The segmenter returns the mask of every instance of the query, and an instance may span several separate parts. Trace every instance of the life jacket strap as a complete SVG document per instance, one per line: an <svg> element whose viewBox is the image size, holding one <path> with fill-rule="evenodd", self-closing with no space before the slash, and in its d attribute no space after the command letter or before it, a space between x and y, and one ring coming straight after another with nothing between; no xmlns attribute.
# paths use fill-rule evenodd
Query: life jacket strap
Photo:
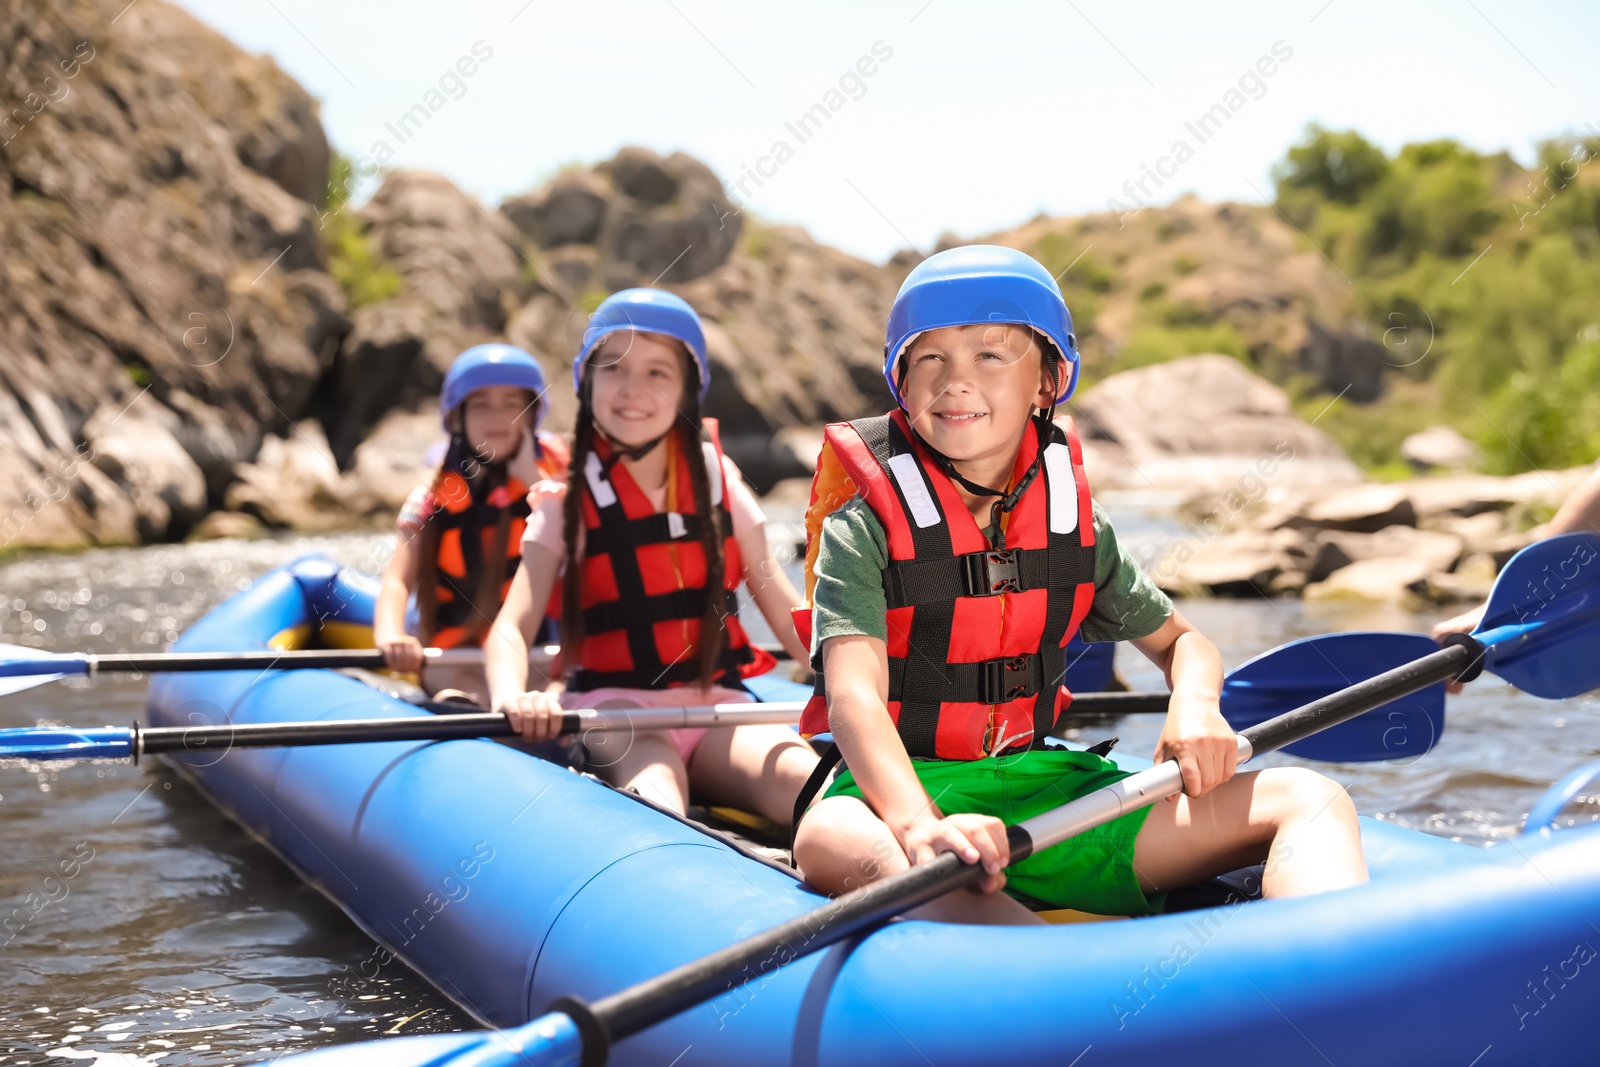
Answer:
<svg viewBox="0 0 1600 1067"><path fill-rule="evenodd" d="M1025 654L969 663L935 663L922 656L914 654L907 657L889 657L890 700L905 703L970 703L997 705L1039 695L1045 687L1043 656L1036 654Z"/></svg>
<svg viewBox="0 0 1600 1067"><path fill-rule="evenodd" d="M692 587L640 598L602 602L583 610L585 633L596 634L623 629L636 625L703 618L709 593L705 587ZM723 608L729 615L737 612L737 597L735 592L723 588Z"/></svg>
<svg viewBox="0 0 1600 1067"><path fill-rule="evenodd" d="M790 842L791 856L795 837L799 825L816 795L820 792L833 769L842 762L842 754L836 744L831 743L819 756L819 761L797 795L790 830Z"/></svg>
<svg viewBox="0 0 1600 1067"><path fill-rule="evenodd" d="M1093 581L1093 554L1057 552L1053 560L1051 549L990 550L933 560L891 561L884 571L883 581L887 608L911 607L950 599L955 596L989 596L1053 587L1066 591L1081 583Z"/></svg>
<svg viewBox="0 0 1600 1067"><path fill-rule="evenodd" d="M650 545L680 541L700 541L703 529L703 520L695 513L659 512L643 518L619 518L609 517L607 522L585 532L585 551L595 553L615 553Z"/></svg>

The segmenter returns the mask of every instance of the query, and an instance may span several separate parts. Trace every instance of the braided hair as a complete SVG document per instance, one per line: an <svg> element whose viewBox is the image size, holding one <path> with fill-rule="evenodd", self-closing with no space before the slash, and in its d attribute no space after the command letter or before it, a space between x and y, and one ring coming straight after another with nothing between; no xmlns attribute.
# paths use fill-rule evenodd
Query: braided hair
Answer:
<svg viewBox="0 0 1600 1067"><path fill-rule="evenodd" d="M700 519L700 539L705 561L706 604L696 644L700 686L707 689L715 682L725 641L721 591L725 578L724 533L721 528L720 510L712 507L710 472L702 457L705 435L702 427L697 365L684 345L669 336L639 331L645 336L672 344L680 352L684 383L683 394L675 405L677 416L669 432L687 463L695 513ZM589 455L594 451L597 428L594 421L592 371L595 361L592 357L587 363L578 394L579 403L570 467L574 474L562 507L565 556L561 620L561 642L569 669L576 664L584 636L581 595L581 561L578 544L584 526L582 504L588 486L583 477Z"/></svg>
<svg viewBox="0 0 1600 1067"><path fill-rule="evenodd" d="M471 502L482 501L508 484L508 464L504 459L484 460L467 440L464 409L457 412L461 425L452 432L445 455L427 490L434 506L420 528L417 593L420 639L427 645L437 633L438 585L440 578L437 559L443 531L437 518L446 507L439 497L450 474L459 474L466 484ZM474 609L467 627L475 641L481 641L501 607L505 575L504 566L510 540L511 508L499 507L491 540L470 601ZM480 528L470 522L459 532L462 539L481 536ZM457 597L467 596L468 590L451 585Z"/></svg>

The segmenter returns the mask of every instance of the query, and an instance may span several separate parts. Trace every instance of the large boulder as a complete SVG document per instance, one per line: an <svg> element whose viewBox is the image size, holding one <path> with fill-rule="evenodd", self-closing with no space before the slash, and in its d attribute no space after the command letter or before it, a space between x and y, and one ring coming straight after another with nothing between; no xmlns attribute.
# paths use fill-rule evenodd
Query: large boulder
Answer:
<svg viewBox="0 0 1600 1067"><path fill-rule="evenodd" d="M620 195L610 204L597 242L610 268L608 288L621 288L631 284L683 283L702 276L724 263L739 239L743 219L726 195L721 182L706 165L679 151L664 159L644 148L625 148L600 171L608 173Z"/></svg>
<svg viewBox="0 0 1600 1067"><path fill-rule="evenodd" d="M377 513L394 514L416 486L427 483L433 475L433 465L428 462L432 451L444 441L437 408L430 404L416 411L394 411L386 416L355 452L349 473L360 488L365 509Z"/></svg>
<svg viewBox="0 0 1600 1067"><path fill-rule="evenodd" d="M1331 545L1351 563L1380 558L1405 558L1421 563L1428 572L1447 572L1453 570L1463 557L1467 546L1461 537L1447 532L1420 530L1410 526L1396 525L1371 533L1325 531L1316 535L1317 541Z"/></svg>
<svg viewBox="0 0 1600 1067"><path fill-rule="evenodd" d="M1286 393L1227 355L1199 355L1119 373L1099 382L1076 400L1072 410L1084 442L1090 475L1097 487L1228 491L1236 488L1258 500L1272 488L1343 485L1360 481L1360 472L1331 438L1295 415Z"/></svg>
<svg viewBox="0 0 1600 1067"><path fill-rule="evenodd" d="M203 517L208 509L206 478L198 465L180 443L175 433L179 426L177 415L160 404L137 402L121 412L105 407L91 416L82 431L93 454L93 465L124 489L135 509L138 536L142 541L181 540Z"/></svg>
<svg viewBox="0 0 1600 1067"><path fill-rule="evenodd" d="M397 271L405 283L405 298L467 329L496 335L505 329L508 310L501 296L517 285L518 252L507 229L492 214L443 175L419 170L399 170L389 175L360 214L376 256Z"/></svg>
<svg viewBox="0 0 1600 1067"><path fill-rule="evenodd" d="M1396 484L1368 483L1338 489L1323 496L1313 498L1305 508L1284 525L1304 528L1370 533L1393 526L1415 526L1417 522L1416 510L1405 487Z"/></svg>
<svg viewBox="0 0 1600 1067"><path fill-rule="evenodd" d="M1333 573L1327 580L1305 586L1304 595L1308 600L1366 600L1384 602L1408 603L1427 595L1429 578L1435 573L1425 561L1403 557L1386 556L1358 561Z"/></svg>
<svg viewBox="0 0 1600 1067"><path fill-rule="evenodd" d="M1318 562L1318 552L1325 551L1289 529L1272 532L1241 530L1223 534L1198 542L1188 539L1180 540L1149 568L1150 576L1167 592L1180 595L1251 596L1293 591L1304 585L1306 572L1326 566Z"/></svg>
<svg viewBox="0 0 1600 1067"><path fill-rule="evenodd" d="M595 245L605 221L611 190L602 177L590 169L579 167L563 171L543 189L509 199L502 204L500 209L524 235L532 239L540 248L551 249L572 244Z"/></svg>
<svg viewBox="0 0 1600 1067"><path fill-rule="evenodd" d="M269 527L309 530L329 530L350 524L352 516L367 511L367 501L358 484L337 467L319 423L307 419L296 426L288 437L270 436L265 439L254 461L237 465L236 479L227 492L225 503L227 510L252 516Z"/></svg>
<svg viewBox="0 0 1600 1067"><path fill-rule="evenodd" d="M1401 457L1421 474L1436 469L1466 469L1477 465L1484 458L1477 446L1454 428L1446 425L1437 425L1409 435L1401 443Z"/></svg>
<svg viewBox="0 0 1600 1067"><path fill-rule="evenodd" d="M636 285L679 284L704 276L726 262L738 243L745 222L713 171L701 162L679 151L664 158L648 148L629 146L593 168L575 167L564 169L540 189L506 200L499 211L539 253L532 257L540 282L572 296L582 295L569 278L551 278L554 263L572 264L570 257L557 259L553 251L571 245L592 246L597 250L593 273L581 280L610 291Z"/></svg>
<svg viewBox="0 0 1600 1067"><path fill-rule="evenodd" d="M404 170L391 173L359 214L365 237L376 257L399 274L404 287L396 297L356 310L348 337L327 380L316 411L328 428L329 446L341 467L349 464L359 443L389 409L437 395L450 362L465 348L503 336L519 282L519 255L514 230L443 176L427 171Z"/></svg>

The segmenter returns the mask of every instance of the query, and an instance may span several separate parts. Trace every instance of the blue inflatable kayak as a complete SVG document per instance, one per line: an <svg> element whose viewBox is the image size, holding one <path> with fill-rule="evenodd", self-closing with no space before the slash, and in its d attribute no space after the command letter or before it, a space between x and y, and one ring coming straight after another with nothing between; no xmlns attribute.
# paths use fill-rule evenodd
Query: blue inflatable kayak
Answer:
<svg viewBox="0 0 1600 1067"><path fill-rule="evenodd" d="M1485 850L1363 819L1370 885L1306 899L1228 903L1133 921L1071 922L1039 928L968 927L904 921L790 964L616 1046L612 1062L632 1064L1144 1064L1518 1064L1595 1062L1600 1039L1600 828L1532 832ZM216 803L337 904L383 948L489 1027L523 1024L564 994L596 999L817 907L821 900L781 865L573 770L488 740L234 750L170 757ZM274 571L200 620L175 647L187 651L334 646L360 641L371 620L371 585L315 559ZM342 673L304 671L161 675L152 682L150 713L154 725L427 715ZM403 1038L328 1049L278 1062L333 1067L430 1063L479 1042L479 1034ZM792 684L764 681L767 695L792 699ZM1149 762L1118 756L1130 770Z"/></svg>

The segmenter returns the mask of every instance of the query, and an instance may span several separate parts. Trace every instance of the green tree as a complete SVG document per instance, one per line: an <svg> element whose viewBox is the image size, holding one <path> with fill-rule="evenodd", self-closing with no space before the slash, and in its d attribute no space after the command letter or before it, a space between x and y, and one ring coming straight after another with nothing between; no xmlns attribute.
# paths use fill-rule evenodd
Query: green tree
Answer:
<svg viewBox="0 0 1600 1067"><path fill-rule="evenodd" d="M1389 162L1384 152L1354 131L1331 131L1313 123L1307 129L1305 142L1290 148L1284 161L1273 171L1280 200L1298 191L1309 191L1321 199L1347 204L1355 203L1387 174Z"/></svg>

